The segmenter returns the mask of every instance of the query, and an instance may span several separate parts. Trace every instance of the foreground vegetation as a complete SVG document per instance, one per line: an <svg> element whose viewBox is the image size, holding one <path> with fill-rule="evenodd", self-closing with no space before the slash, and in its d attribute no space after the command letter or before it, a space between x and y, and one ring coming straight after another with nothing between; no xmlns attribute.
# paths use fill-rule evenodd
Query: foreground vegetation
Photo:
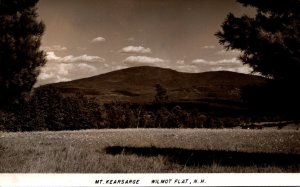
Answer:
<svg viewBox="0 0 300 187"><path fill-rule="evenodd" d="M149 172L153 173L164 172L300 172L300 164L299 160L294 160L295 164L283 165L269 164L254 164L249 165L237 164L223 165L217 160L207 164L187 164L190 158L184 158L187 162L180 163L170 159L164 154L151 155L135 154L127 154L125 151L118 154L112 154L107 152L107 148L116 146L123 147L130 147L140 149L158 148L162 150L164 149L175 148L189 150L193 155L193 150L212 151L212 150L227 151L250 153L268 153L273 154L280 153L288 155L300 155L300 132L293 130L263 130L221 129L105 129L101 130L62 131L56 132L0 132L0 172L81 172L114 173L123 172L127 173L134 172Z"/></svg>

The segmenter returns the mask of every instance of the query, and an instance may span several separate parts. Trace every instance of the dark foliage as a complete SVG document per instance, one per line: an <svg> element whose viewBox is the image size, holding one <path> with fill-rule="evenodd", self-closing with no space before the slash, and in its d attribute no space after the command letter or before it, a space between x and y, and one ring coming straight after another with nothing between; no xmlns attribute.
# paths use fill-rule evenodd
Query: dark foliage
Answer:
<svg viewBox="0 0 300 187"><path fill-rule="evenodd" d="M3 15L10 15L14 14L19 11L23 11L29 7L34 7L38 1L39 0L1 0L0 5L0 14Z"/></svg>
<svg viewBox="0 0 300 187"><path fill-rule="evenodd" d="M242 115L235 115L225 114L224 110L229 109L219 109L219 113L216 107L201 105L191 105L169 102L164 105L153 103L130 103L114 102L100 105L94 97L87 97L78 92L76 94L65 96L57 89L51 86L36 88L30 100L19 105L12 110L0 110L0 130L5 131L38 131L49 130L53 131L64 130L96 129L105 128L231 128L241 126L248 128L253 122L262 121L287 120L276 116L276 120L273 115L265 116L255 113L250 113ZM210 107L213 112L208 112Z"/></svg>
<svg viewBox="0 0 300 187"><path fill-rule="evenodd" d="M252 108L257 111L266 115L281 116L285 116L291 119L297 120L300 119L300 111L297 109L300 105L300 97L299 99L300 91L297 85L291 84L290 82L280 81L271 81L265 85L257 86L250 86L244 87L241 91L241 97L248 103L250 108Z"/></svg>
<svg viewBox="0 0 300 187"><path fill-rule="evenodd" d="M52 87L43 87L36 90L34 94L29 101L19 105L14 111L0 111L0 130L13 131L22 131L51 130L55 131L60 130L75 130L82 129L99 128L101 120L100 105L92 98L87 98L79 93L73 96L67 97L63 97L61 93L56 89Z"/></svg>
<svg viewBox="0 0 300 187"><path fill-rule="evenodd" d="M255 16L251 17L244 15L241 17L235 17L231 12L227 17L222 25L222 31L220 31L215 35L219 38L219 42L224 45L228 49L237 49L242 51L243 53L240 57L244 64L248 64L257 72L259 72L263 75L279 80L296 81L300 81L300 0L284 0L276 1L266 0L262 1L258 0L239 0L237 1L245 6L251 6L256 8L257 12Z"/></svg>
<svg viewBox="0 0 300 187"><path fill-rule="evenodd" d="M248 64L257 72L259 72L263 75L276 79L293 81L295 80L300 81L300 7L300 0L287 0L273 1L269 0L265 1L253 0L238 0L245 6L252 6L258 9L255 17L250 17L245 15L241 17L235 17L231 12L227 17L222 25L222 31L220 31L215 35L219 38L219 42L224 45L228 49L237 49L242 51L243 53L240 57L244 64Z"/></svg>
<svg viewBox="0 0 300 187"><path fill-rule="evenodd" d="M227 17L222 25L222 30L216 34L220 43L224 45L226 49L237 49L242 51L240 58L244 64L250 65L256 73L257 72L272 79L264 85L254 86L248 86L242 89L241 96L250 106L256 110L265 111L266 114L279 114L299 119L300 114L296 108L299 106L300 102L298 86L300 82L300 0L282 0L278 1L266 0L262 1L258 0L238 0L238 2L245 6L250 6L256 8L256 14L253 18L246 15L237 17L230 13Z"/></svg>
<svg viewBox="0 0 300 187"><path fill-rule="evenodd" d="M36 81L36 79L39 73L39 68L45 64L45 53L39 49L41 44L41 37L44 31L45 27L44 23L38 20L38 17L35 6L39 0L1 0L0 3L0 105L5 106L11 104L20 103L31 90Z"/></svg>
<svg viewBox="0 0 300 187"><path fill-rule="evenodd" d="M219 120L214 120L210 117L200 112L184 110L179 106L175 106L172 108L161 107L156 109L142 104L135 104L114 102L100 106L94 99L85 97L80 94L64 97L56 90L51 88L37 90L29 102L25 103L14 112L0 111L0 130L9 131L25 131L48 130L56 131L61 130L97 129L102 128L204 128L221 128L224 126L218 125L221 123L215 123Z"/></svg>
<svg viewBox="0 0 300 187"><path fill-rule="evenodd" d="M166 104L164 103L168 102L168 98L167 91L161 84L157 84L156 83L155 88L156 93L154 102L158 104Z"/></svg>

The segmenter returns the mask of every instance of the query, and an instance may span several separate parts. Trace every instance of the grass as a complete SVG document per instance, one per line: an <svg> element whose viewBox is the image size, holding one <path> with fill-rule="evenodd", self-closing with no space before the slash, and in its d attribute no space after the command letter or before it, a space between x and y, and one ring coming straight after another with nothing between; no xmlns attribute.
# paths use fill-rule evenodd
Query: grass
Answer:
<svg viewBox="0 0 300 187"><path fill-rule="evenodd" d="M146 156L135 154L126 154L124 151L119 154L109 154L104 150L108 147L118 146L122 147L145 148L153 147L161 149L178 148L178 149L216 151L228 151L248 153L293 154L300 155L300 131L292 130L253 130L231 129L105 129L101 130L68 131L50 132L20 132L14 133L0 132L0 172L5 173L15 172L48 173L151 173L185 172L189 173L200 172L282 172L300 172L300 163L296 161L295 165L289 165L285 166L277 165L245 165L241 164L231 165L224 165L220 162L216 161L208 165L198 165L200 164L189 165L172 162L166 155L160 154L153 156Z"/></svg>

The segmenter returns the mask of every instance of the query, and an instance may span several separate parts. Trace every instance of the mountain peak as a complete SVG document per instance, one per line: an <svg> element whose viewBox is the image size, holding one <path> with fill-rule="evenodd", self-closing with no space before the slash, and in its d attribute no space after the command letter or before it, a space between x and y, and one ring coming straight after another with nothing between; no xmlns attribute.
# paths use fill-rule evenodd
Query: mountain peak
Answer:
<svg viewBox="0 0 300 187"><path fill-rule="evenodd" d="M160 84L167 89L171 100L193 100L206 99L210 97L216 98L226 99L230 98L239 99L239 94L232 94L236 92L243 86L251 84L261 84L266 80L261 77L226 71L196 73L185 73L165 68L146 66L139 66L115 71L87 78L66 82L57 83L52 85L62 90L66 94L73 93L79 91L87 95L94 95L102 101L112 101L116 100L123 101L131 101L148 102L153 100L155 93L155 84Z"/></svg>

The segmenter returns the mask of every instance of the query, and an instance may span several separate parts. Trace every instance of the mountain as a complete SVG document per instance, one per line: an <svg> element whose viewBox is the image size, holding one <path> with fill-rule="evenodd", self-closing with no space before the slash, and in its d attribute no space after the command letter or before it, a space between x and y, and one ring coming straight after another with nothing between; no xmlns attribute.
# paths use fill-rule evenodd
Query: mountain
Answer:
<svg viewBox="0 0 300 187"><path fill-rule="evenodd" d="M242 74L233 72L221 71L215 72L193 73L185 73L179 72L169 69L154 67L142 66L140 67L134 67L120 70L87 78L66 82L54 83L56 84L49 84L59 89L66 95L81 92L85 95L90 95L95 96L102 102L119 101L142 102L149 102L153 101L155 94L155 84L161 84L167 91L170 101L198 101L219 100L240 101L240 90L243 86L250 85L255 85L264 83L267 80L258 76Z"/></svg>

